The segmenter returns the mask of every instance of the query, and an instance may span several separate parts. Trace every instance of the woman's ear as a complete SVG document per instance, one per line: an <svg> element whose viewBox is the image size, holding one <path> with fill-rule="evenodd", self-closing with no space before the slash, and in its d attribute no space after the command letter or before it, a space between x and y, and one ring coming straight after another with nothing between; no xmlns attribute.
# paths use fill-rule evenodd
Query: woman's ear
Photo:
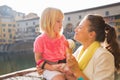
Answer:
<svg viewBox="0 0 120 80"><path fill-rule="evenodd" d="M96 38L96 34L95 31L91 31L89 34L89 38L94 39Z"/></svg>

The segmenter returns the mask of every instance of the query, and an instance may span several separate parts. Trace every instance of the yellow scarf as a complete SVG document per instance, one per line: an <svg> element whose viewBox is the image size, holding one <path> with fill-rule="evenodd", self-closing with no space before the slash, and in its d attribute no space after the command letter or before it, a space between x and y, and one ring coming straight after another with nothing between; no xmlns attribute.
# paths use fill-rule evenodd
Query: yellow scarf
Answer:
<svg viewBox="0 0 120 80"><path fill-rule="evenodd" d="M84 51L83 48L83 46L80 53L77 58L80 69L83 71L87 65L94 54L97 48L100 47L100 43L96 41L94 42Z"/></svg>

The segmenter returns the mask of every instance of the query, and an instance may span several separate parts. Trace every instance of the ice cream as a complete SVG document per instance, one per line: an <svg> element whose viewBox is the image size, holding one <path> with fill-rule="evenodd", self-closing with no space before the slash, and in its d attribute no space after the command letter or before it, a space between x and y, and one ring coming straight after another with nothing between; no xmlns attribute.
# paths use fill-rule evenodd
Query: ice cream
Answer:
<svg viewBox="0 0 120 80"><path fill-rule="evenodd" d="M74 41L71 39L66 40L68 41L69 47L70 49L74 50L75 46L76 46Z"/></svg>

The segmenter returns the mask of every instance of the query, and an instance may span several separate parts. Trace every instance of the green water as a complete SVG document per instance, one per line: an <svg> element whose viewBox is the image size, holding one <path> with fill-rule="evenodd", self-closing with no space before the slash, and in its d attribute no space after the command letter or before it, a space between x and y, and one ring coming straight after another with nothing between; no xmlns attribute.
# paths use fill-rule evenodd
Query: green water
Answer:
<svg viewBox="0 0 120 80"><path fill-rule="evenodd" d="M13 53L14 52L10 53L3 52L5 53L0 53L0 75L6 74L12 72L25 69L30 68L35 66L34 56L33 52L29 51L31 52L27 52L24 51L20 52L15 52Z"/></svg>

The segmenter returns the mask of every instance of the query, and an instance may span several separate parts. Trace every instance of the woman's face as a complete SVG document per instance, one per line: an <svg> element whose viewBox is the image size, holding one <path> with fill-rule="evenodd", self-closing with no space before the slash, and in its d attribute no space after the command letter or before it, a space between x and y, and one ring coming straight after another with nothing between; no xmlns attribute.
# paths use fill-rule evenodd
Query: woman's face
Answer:
<svg viewBox="0 0 120 80"><path fill-rule="evenodd" d="M89 34L88 29L90 24L89 20L85 19L83 19L80 23L75 29L75 32L74 39L81 43L85 43L85 42L89 41Z"/></svg>

